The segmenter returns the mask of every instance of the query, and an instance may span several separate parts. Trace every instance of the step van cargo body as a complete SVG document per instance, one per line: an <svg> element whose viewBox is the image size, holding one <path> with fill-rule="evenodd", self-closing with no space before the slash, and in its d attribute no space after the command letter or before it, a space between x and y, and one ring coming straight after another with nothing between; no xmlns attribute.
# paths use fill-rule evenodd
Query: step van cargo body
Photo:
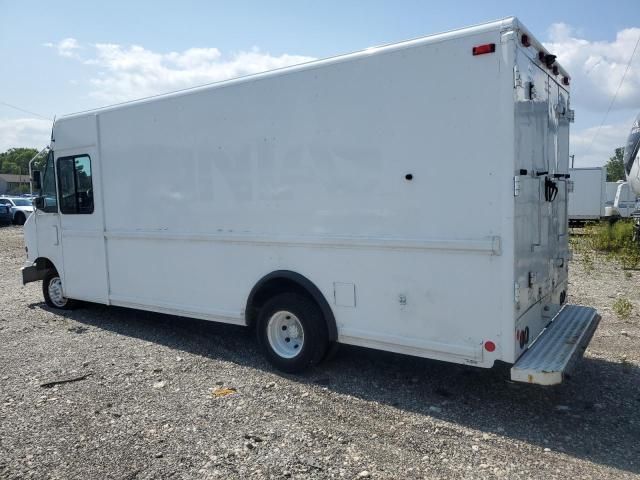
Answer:
<svg viewBox="0 0 640 480"><path fill-rule="evenodd" d="M298 369L293 342L307 354L306 365L319 362L330 341L489 368L498 360L513 363L528 357L527 371L514 366L512 377L534 383L559 383L566 368L587 344L599 318L593 309L565 306L568 268L567 191L569 124L569 75L515 18L508 19L166 95L59 118L54 124L49 162L41 177L39 208L24 227L28 254L23 281L45 279L45 296L81 300L256 327L269 358L286 370ZM575 340L573 348L559 347L542 356L536 347L571 334Z"/></svg>

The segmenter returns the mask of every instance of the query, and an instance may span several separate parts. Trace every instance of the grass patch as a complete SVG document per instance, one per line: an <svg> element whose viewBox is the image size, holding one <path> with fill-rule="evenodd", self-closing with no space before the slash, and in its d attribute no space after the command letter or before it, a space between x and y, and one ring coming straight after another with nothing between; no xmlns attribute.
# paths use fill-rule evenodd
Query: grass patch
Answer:
<svg viewBox="0 0 640 480"><path fill-rule="evenodd" d="M593 259L590 255L594 252L602 254L609 258L619 262L623 269L637 269L640 265L640 248L633 238L634 226L633 221L621 220L612 225L606 222L589 224L584 227L584 234L571 238L571 247L583 256L583 263L587 272L591 271L593 266Z"/></svg>
<svg viewBox="0 0 640 480"><path fill-rule="evenodd" d="M628 319L632 313L633 307L632 303L628 299L621 297L614 302L612 307L617 316L622 319Z"/></svg>

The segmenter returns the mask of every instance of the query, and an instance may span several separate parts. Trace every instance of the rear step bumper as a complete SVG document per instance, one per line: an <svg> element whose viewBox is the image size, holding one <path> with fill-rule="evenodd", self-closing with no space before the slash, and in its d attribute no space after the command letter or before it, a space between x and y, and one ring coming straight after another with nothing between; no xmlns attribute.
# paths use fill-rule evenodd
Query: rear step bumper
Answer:
<svg viewBox="0 0 640 480"><path fill-rule="evenodd" d="M511 380L542 385L553 385L561 383L565 374L569 373L574 364L582 355L586 349L599 323L601 317L594 308L575 305L565 305L525 352L511 368Z"/></svg>

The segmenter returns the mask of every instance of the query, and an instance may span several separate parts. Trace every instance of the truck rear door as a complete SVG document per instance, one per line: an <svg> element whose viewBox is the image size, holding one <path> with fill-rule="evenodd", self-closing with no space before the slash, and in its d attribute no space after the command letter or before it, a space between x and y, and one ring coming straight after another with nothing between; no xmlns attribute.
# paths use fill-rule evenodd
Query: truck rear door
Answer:
<svg viewBox="0 0 640 480"><path fill-rule="evenodd" d="M551 296L566 279L567 235L567 178L569 162L568 93L559 84L551 72L526 50L517 48L514 72L515 120L515 160L516 169L514 181L520 186L515 197L515 277L516 284L515 319L521 319L535 304L546 305L559 301ZM522 325L516 320L516 332L527 330L526 341L522 343L516 338L516 355L526 347L528 341L532 341L550 319L529 314Z"/></svg>

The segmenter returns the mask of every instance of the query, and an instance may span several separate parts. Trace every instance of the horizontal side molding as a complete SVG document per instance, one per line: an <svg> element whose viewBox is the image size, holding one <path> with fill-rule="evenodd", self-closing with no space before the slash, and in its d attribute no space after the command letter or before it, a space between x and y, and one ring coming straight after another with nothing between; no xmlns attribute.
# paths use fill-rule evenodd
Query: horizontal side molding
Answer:
<svg viewBox="0 0 640 480"><path fill-rule="evenodd" d="M474 239L426 239L386 237L373 237L336 235L316 236L289 235L283 236L260 234L236 233L203 234L187 233L179 233L160 231L111 231L104 233L107 239L144 239L176 241L216 242L246 244L275 245L301 247L308 246L330 248L353 248L435 250L465 252L490 255L501 255L501 244L500 237L496 236Z"/></svg>

